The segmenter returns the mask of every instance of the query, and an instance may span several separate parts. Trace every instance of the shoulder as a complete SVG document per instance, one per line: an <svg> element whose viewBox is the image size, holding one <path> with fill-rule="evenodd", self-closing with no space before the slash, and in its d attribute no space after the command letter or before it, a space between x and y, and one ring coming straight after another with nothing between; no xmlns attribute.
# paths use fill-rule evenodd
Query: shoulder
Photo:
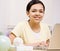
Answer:
<svg viewBox="0 0 60 51"><path fill-rule="evenodd" d="M41 26L45 27L49 27L50 26L46 23L41 22L41 24L40 22Z"/></svg>
<svg viewBox="0 0 60 51"><path fill-rule="evenodd" d="M15 34L16 36L20 36L18 35L22 34L22 32L25 26L26 22L27 21L20 21L11 32Z"/></svg>
<svg viewBox="0 0 60 51"><path fill-rule="evenodd" d="M28 22L26 21L22 21L20 22L15 26L23 26Z"/></svg>
<svg viewBox="0 0 60 51"><path fill-rule="evenodd" d="M50 30L49 24L45 23L41 22L43 23L40 23L42 29L46 31L46 30Z"/></svg>
<svg viewBox="0 0 60 51"><path fill-rule="evenodd" d="M27 21L21 21L14 27L13 31L15 29L23 29L25 26Z"/></svg>

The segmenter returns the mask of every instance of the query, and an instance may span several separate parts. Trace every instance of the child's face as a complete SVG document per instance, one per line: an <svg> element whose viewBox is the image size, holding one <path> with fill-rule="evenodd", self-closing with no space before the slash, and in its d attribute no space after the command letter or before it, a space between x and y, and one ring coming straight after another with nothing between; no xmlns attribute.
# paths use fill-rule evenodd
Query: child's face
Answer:
<svg viewBox="0 0 60 51"><path fill-rule="evenodd" d="M29 15L30 21L37 23L39 23L42 19L44 15L44 13L43 6L39 3L40 4L36 4L32 5L28 13L27 12L28 17Z"/></svg>

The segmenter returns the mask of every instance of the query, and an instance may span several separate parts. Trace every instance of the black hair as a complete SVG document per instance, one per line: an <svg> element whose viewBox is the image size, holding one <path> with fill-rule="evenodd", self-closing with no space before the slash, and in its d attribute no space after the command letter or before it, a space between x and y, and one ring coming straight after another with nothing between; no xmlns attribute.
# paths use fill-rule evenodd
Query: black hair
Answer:
<svg viewBox="0 0 60 51"><path fill-rule="evenodd" d="M42 1L38 0L33 0L31 1L27 4L26 11L30 12L29 11L32 5L40 3L41 5L42 3L43 9L45 12L45 7Z"/></svg>

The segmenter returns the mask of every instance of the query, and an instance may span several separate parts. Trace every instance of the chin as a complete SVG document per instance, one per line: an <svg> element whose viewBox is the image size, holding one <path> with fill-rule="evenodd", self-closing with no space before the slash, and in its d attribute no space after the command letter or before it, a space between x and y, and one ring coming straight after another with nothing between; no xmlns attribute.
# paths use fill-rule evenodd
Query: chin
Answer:
<svg viewBox="0 0 60 51"><path fill-rule="evenodd" d="M35 21L35 23L40 23L40 21Z"/></svg>
<svg viewBox="0 0 60 51"><path fill-rule="evenodd" d="M40 23L41 20L35 20L35 23Z"/></svg>

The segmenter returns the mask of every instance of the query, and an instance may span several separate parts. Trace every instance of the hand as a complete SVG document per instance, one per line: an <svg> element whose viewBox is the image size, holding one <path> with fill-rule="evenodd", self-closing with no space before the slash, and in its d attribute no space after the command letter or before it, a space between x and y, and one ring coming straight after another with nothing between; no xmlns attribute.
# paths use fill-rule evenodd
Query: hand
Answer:
<svg viewBox="0 0 60 51"><path fill-rule="evenodd" d="M34 43L24 44L27 46L39 47L43 46L48 47L49 46L49 42L41 41L43 42L38 42Z"/></svg>
<svg viewBox="0 0 60 51"><path fill-rule="evenodd" d="M40 41L40 46L43 46L48 47L50 45L44 41L42 41L41 43Z"/></svg>

